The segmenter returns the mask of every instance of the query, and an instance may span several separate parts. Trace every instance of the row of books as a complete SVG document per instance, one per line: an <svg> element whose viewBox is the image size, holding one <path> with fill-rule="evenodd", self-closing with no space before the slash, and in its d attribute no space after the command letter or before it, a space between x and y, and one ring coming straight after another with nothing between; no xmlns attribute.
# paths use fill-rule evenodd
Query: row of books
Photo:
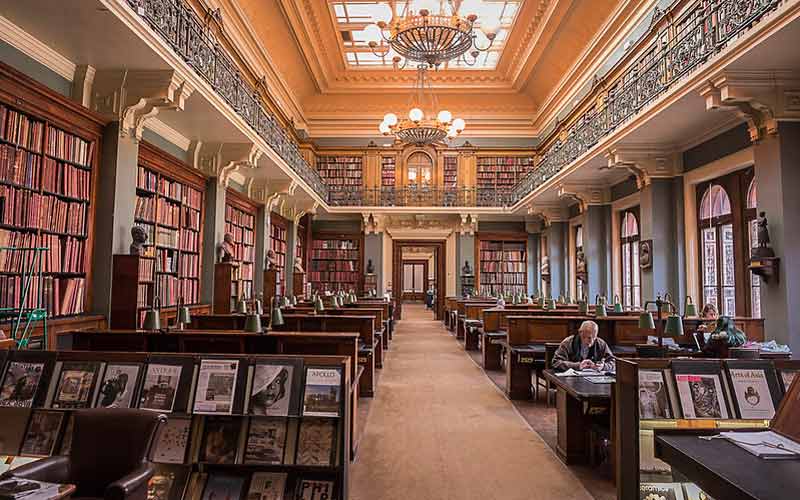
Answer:
<svg viewBox="0 0 800 500"><path fill-rule="evenodd" d="M182 229L180 232L180 250L185 251L199 253L199 248L200 234L201 233L186 229Z"/></svg>
<svg viewBox="0 0 800 500"><path fill-rule="evenodd" d="M50 250L43 252L42 259L42 270L46 273L81 273L85 272L84 258L85 246L83 241L68 237L60 237L56 235L41 235L41 244Z"/></svg>
<svg viewBox="0 0 800 500"><path fill-rule="evenodd" d="M356 283L359 281L360 273L356 272L336 271L337 272L319 271L312 271L308 273L310 281L315 282L339 282Z"/></svg>
<svg viewBox="0 0 800 500"><path fill-rule="evenodd" d="M483 249L482 247L480 254L481 260L488 261L509 261L524 262L526 254L524 250L510 251L512 250L497 250Z"/></svg>
<svg viewBox="0 0 800 500"><path fill-rule="evenodd" d="M144 308L149 306L151 302L151 297L149 292L151 288L150 284L146 283L141 283L137 285L137 308Z"/></svg>
<svg viewBox="0 0 800 500"><path fill-rule="evenodd" d="M155 223L155 199L150 197L145 197L137 196L135 205L134 218L137 220Z"/></svg>
<svg viewBox="0 0 800 500"><path fill-rule="evenodd" d="M156 257L155 262L156 262L158 271L164 273L178 273L178 252L172 249L158 248L156 250Z"/></svg>
<svg viewBox="0 0 800 500"><path fill-rule="evenodd" d="M163 198L158 198L157 203L157 210L156 215L158 223L167 225L173 227L177 227L180 225L181 215L181 206Z"/></svg>
<svg viewBox="0 0 800 500"><path fill-rule="evenodd" d="M522 285L526 284L526 273L481 273L480 280L481 284L488 284Z"/></svg>
<svg viewBox="0 0 800 500"><path fill-rule="evenodd" d="M173 181L162 176L158 181L158 193L161 195L181 203L184 186L183 184L177 181Z"/></svg>
<svg viewBox="0 0 800 500"><path fill-rule="evenodd" d="M352 260L312 260L310 268L310 271L357 271L358 267L356 262Z"/></svg>
<svg viewBox="0 0 800 500"><path fill-rule="evenodd" d="M155 192L157 188L157 183L158 177L156 173L139 166L137 172L137 188L152 192Z"/></svg>
<svg viewBox="0 0 800 500"><path fill-rule="evenodd" d="M5 182L38 190L39 184L41 165L41 156L6 144L0 144L0 182Z"/></svg>
<svg viewBox="0 0 800 500"><path fill-rule="evenodd" d="M0 185L0 223L17 226L23 228L38 228L40 223L39 210L39 206L41 202L41 194L7 185Z"/></svg>
<svg viewBox="0 0 800 500"><path fill-rule="evenodd" d="M362 181L360 177L357 179L351 179L340 177L330 178L326 179L326 185L335 187L336 186L362 186Z"/></svg>
<svg viewBox="0 0 800 500"><path fill-rule="evenodd" d="M481 271L485 273L506 272L522 273L527 271L525 262L508 262L486 261L481 261Z"/></svg>
<svg viewBox="0 0 800 500"><path fill-rule="evenodd" d="M0 139L10 142L29 149L35 152L41 152L45 126L44 122L31 119L26 115L5 106L0 105Z"/></svg>
<svg viewBox="0 0 800 500"><path fill-rule="evenodd" d="M254 265L249 262L243 262L239 267L239 278L245 280L253 280L254 271L253 273Z"/></svg>
<svg viewBox="0 0 800 500"><path fill-rule="evenodd" d="M156 276L156 281L159 299L161 307L168 307L176 305L180 294L179 281L177 276L161 274Z"/></svg>
<svg viewBox="0 0 800 500"><path fill-rule="evenodd" d="M391 186L395 186L396 180L396 162L395 157L391 156L383 156L382 159L381 168L381 172L382 186L390 187Z"/></svg>
<svg viewBox="0 0 800 500"><path fill-rule="evenodd" d="M199 278L193 278L181 277L179 280L179 284L183 299L186 304L195 304L200 302L200 283Z"/></svg>
<svg viewBox="0 0 800 500"><path fill-rule="evenodd" d="M41 221L40 228L49 231L77 236L86 236L87 210L87 205L80 202L74 202L64 201L52 196L44 195L41 199Z"/></svg>
<svg viewBox="0 0 800 500"><path fill-rule="evenodd" d="M359 246L358 242L354 240L328 239L324 240L314 239L312 243L312 249L339 250L358 250Z"/></svg>
<svg viewBox="0 0 800 500"><path fill-rule="evenodd" d="M179 273L181 277L188 277L199 278L200 260L200 256L197 254L188 254L182 253L180 256L180 262Z"/></svg>
<svg viewBox="0 0 800 500"><path fill-rule="evenodd" d="M527 293L525 285L496 284L486 285L482 283L479 292L481 296L492 296L498 294L523 294Z"/></svg>
<svg viewBox="0 0 800 500"><path fill-rule="evenodd" d="M16 309L20 307L31 308L45 307L49 316L56 316L80 314L84 312L84 298L85 280L81 278L66 278L46 277L28 282L24 276L12 276L0 275L0 308ZM22 299L25 294L26 300ZM40 293L42 298L40 302Z"/></svg>
<svg viewBox="0 0 800 500"><path fill-rule="evenodd" d="M454 156L445 156L443 160L443 180L444 188L449 189L457 188L458 166L458 157Z"/></svg>
<svg viewBox="0 0 800 500"><path fill-rule="evenodd" d="M0 229L0 247L19 249L17 250L0 250L0 272L7 273L25 273L29 272L38 273L40 261L42 273L84 273L84 242L75 238L46 234L38 235L31 233L24 233ZM46 250L32 250L35 248L42 248Z"/></svg>
<svg viewBox="0 0 800 500"><path fill-rule="evenodd" d="M330 250L312 249L311 256L312 259L327 260L349 260L351 261L358 260L360 256L358 250Z"/></svg>
<svg viewBox="0 0 800 500"><path fill-rule="evenodd" d="M155 230L155 244L158 246L177 249L179 244L179 230L159 226Z"/></svg>
<svg viewBox="0 0 800 500"><path fill-rule="evenodd" d="M139 258L139 266L138 281L151 282L154 280L155 260L146 258Z"/></svg>
<svg viewBox="0 0 800 500"><path fill-rule="evenodd" d="M198 190L188 186L185 187L182 200L183 204L191 208L199 211L201 209L202 201L202 192Z"/></svg>
<svg viewBox="0 0 800 500"><path fill-rule="evenodd" d="M234 242L239 243L250 246L254 245L254 230L251 228L247 228L236 225L230 222L226 222L226 227L225 231L233 236Z"/></svg>
<svg viewBox="0 0 800 500"><path fill-rule="evenodd" d="M722 362L714 361L672 360L669 370L639 369L639 407L641 419L731 419L735 418L746 419L768 420L773 418L785 393L796 374L797 370L778 371L769 360L726 360Z"/></svg>
<svg viewBox="0 0 800 500"><path fill-rule="evenodd" d="M51 156L62 160L69 161L82 166L91 167L94 144L89 142L74 135L56 128L51 127L48 132L46 153Z"/></svg>
<svg viewBox="0 0 800 500"><path fill-rule="evenodd" d="M45 158L42 173L42 189L46 192L58 194L82 200L89 200L91 191L91 172L67 163L59 162L52 158Z"/></svg>
<svg viewBox="0 0 800 500"><path fill-rule="evenodd" d="M253 229L255 223L255 219L254 215L239 209L227 203L226 208L225 219L228 223Z"/></svg>
<svg viewBox="0 0 800 500"><path fill-rule="evenodd" d="M97 407L112 408L138 408L167 413L231 416L282 417L341 417L342 368L305 365L300 357L257 359L253 364L249 357L212 358L196 360L186 356L152 355L148 363L56 360L56 352L13 351L8 362L0 363L0 407L45 408L68 410ZM125 385L120 386L120 377L124 374Z"/></svg>
<svg viewBox="0 0 800 500"><path fill-rule="evenodd" d="M196 231L200 231L200 211L187 206L183 207L182 227L190 229Z"/></svg>

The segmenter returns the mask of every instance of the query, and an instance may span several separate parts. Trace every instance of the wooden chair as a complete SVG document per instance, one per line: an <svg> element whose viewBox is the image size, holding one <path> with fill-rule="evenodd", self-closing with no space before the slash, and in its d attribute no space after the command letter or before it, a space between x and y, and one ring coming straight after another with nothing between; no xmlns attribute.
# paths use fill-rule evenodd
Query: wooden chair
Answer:
<svg viewBox="0 0 800 500"><path fill-rule="evenodd" d="M560 343L545 343L545 369L552 369L553 365L553 360L555 353L560 345ZM546 403L548 407L551 405L551 397L553 392L550 380L545 380L546 396Z"/></svg>

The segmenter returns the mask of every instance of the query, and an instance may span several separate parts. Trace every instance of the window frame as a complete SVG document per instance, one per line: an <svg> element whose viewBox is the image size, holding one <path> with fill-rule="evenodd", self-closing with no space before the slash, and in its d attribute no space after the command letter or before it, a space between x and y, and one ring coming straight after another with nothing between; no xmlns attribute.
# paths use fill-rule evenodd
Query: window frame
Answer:
<svg viewBox="0 0 800 500"><path fill-rule="evenodd" d="M624 308L628 310L636 310L641 308L642 300L641 296L642 276L641 267L638 261L639 242L641 241L640 207L636 206L619 211L620 223L620 229L619 233L620 241L620 280L621 302ZM630 245L629 262L631 273L638 273L638 285L630 284L626 284L624 271L625 267L625 253L624 251L626 243ZM625 220L628 214L634 217L637 227L637 233L633 236L624 236ZM638 301L634 300L636 292L638 287Z"/></svg>

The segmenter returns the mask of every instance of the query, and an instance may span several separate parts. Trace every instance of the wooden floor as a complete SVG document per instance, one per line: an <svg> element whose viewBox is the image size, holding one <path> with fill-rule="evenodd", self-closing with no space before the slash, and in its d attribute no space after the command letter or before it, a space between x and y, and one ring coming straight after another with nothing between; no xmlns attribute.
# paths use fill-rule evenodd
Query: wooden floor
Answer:
<svg viewBox="0 0 800 500"><path fill-rule="evenodd" d="M510 500L589 499L593 498L567 467L563 465L539 435L531 430L509 402L469 358L458 344L421 304L405 304L404 319L399 322L382 375L376 398L372 401L364 435L356 461L351 469L351 498L355 500Z"/></svg>

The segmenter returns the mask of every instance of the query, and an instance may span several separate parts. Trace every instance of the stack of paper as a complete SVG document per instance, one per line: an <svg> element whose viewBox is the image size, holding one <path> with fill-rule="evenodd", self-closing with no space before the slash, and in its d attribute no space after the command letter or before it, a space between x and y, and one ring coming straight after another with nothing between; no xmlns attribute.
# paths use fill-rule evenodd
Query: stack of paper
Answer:
<svg viewBox="0 0 800 500"><path fill-rule="evenodd" d="M761 458L768 459L800 459L800 444L773 431L762 431L758 432L722 432L720 436L732 442L752 454Z"/></svg>

